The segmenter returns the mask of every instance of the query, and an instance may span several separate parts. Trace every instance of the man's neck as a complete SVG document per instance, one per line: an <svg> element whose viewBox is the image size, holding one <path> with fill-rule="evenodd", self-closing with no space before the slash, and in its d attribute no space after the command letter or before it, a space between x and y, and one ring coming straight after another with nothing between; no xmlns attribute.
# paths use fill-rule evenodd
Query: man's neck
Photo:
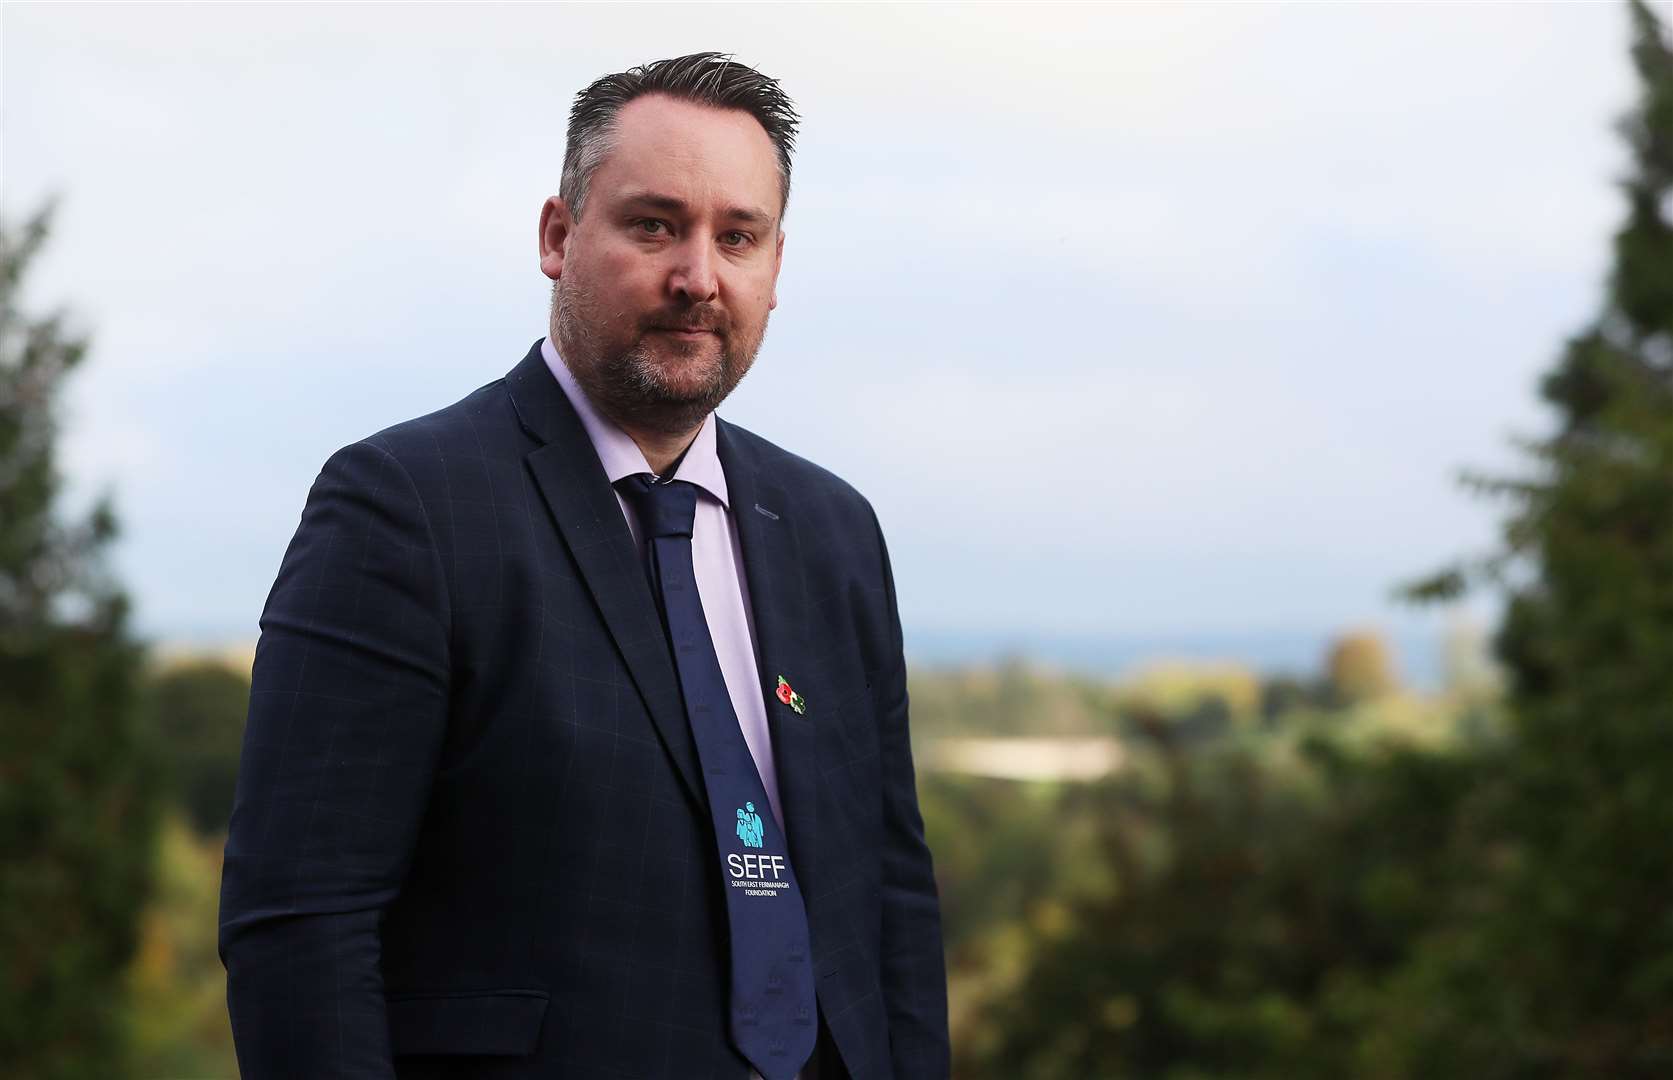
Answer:
<svg viewBox="0 0 1673 1080"><path fill-rule="evenodd" d="M701 424L682 435L667 435L657 432L642 431L618 422L619 426L632 438L643 454L650 469L659 477L667 477L675 471L701 428Z"/></svg>

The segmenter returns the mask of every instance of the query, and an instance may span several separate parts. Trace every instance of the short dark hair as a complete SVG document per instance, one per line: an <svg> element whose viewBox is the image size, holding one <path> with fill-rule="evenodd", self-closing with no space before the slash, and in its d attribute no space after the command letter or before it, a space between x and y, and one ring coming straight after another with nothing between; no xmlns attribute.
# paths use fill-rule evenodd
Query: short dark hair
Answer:
<svg viewBox="0 0 1673 1080"><path fill-rule="evenodd" d="M760 123L775 147L780 175L781 215L788 201L792 153L800 118L776 80L719 52L701 52L644 64L599 78L578 93L571 110L559 193L578 219L592 176L612 147L617 115L623 106L637 98L655 93L711 107L746 111Z"/></svg>

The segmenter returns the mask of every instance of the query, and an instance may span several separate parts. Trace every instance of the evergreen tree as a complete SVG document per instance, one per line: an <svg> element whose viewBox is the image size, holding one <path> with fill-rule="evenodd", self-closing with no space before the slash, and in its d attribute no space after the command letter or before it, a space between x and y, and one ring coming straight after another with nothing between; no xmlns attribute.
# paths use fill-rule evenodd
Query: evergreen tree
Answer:
<svg viewBox="0 0 1673 1080"><path fill-rule="evenodd" d="M64 523L55 509L61 481L56 468L57 404L64 381L86 356L86 341L66 331L62 314L33 317L21 310L23 280L49 232L50 204L17 228L0 223L0 854L0 1070L21 1080L123 1076L123 973L135 948L138 918L147 897L157 815L157 768L135 706L143 652L127 632L128 600L103 565L102 553L117 531L108 495L82 520Z"/></svg>
<svg viewBox="0 0 1673 1080"><path fill-rule="evenodd" d="M1622 182L1628 213L1614 240L1614 263L1601 313L1570 341L1540 390L1557 415L1556 431L1545 441L1522 443L1537 461L1532 479L1467 478L1473 487L1514 500L1501 551L1415 584L1408 593L1419 598L1448 597L1484 578L1507 591L1509 604L1493 646L1505 669L1512 734L1502 805L1505 861L1473 901L1479 922L1422 981L1450 998L1419 1025L1415 1059L1451 1063L1451 1076L1673 1076L1673 227L1673 55L1662 27L1643 2L1631 0L1632 55L1640 83L1639 100L1619 128L1631 148L1632 170Z"/></svg>

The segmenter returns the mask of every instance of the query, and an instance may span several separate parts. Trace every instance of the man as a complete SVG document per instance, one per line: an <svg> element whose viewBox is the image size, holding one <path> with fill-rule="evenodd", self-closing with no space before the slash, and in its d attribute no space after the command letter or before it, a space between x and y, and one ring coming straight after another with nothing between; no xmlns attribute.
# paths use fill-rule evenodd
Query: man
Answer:
<svg viewBox="0 0 1673 1080"><path fill-rule="evenodd" d="M872 506L841 479L713 414L753 363L776 297L796 114L774 80L710 52L649 64L589 85L573 107L560 192L541 209L540 269L555 282L549 332L508 374L444 409L388 428L333 453L314 484L262 615L247 728L224 865L219 942L240 1069L252 1078L405 1077L932 1080L949 1074L944 968L936 888L915 793L901 633L889 558Z"/></svg>

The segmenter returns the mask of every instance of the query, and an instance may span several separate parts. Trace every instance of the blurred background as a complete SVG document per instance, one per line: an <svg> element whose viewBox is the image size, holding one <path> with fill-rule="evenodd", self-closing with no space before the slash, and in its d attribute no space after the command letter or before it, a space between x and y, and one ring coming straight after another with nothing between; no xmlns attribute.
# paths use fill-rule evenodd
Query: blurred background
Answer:
<svg viewBox="0 0 1673 1080"><path fill-rule="evenodd" d="M16 1078L234 1078L215 932L221 859L261 608L314 477L332 450L498 379L545 330L549 284L534 265L537 210L557 185L570 97L599 73L712 47L779 77L803 114L778 308L757 365L720 414L834 470L873 500L889 539L906 633L919 790L943 900L958 1078L1673 1077L1673 67L1667 2L1558 4L278 6L4 5L0 20L0 1059Z"/></svg>

